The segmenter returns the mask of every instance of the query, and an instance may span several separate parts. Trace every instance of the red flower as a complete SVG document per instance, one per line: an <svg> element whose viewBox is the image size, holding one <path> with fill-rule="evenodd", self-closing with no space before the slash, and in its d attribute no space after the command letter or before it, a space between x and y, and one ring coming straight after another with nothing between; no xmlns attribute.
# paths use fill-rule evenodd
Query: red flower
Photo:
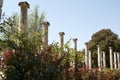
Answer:
<svg viewBox="0 0 120 80"><path fill-rule="evenodd" d="M15 53L14 50L7 50L5 51L4 51L2 55L3 61L5 60L9 60L13 55Z"/></svg>

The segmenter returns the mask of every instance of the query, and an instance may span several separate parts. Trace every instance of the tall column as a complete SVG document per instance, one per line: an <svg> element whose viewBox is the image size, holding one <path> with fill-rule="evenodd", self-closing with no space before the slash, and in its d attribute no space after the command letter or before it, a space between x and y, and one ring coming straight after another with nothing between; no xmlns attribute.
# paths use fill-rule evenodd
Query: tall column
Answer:
<svg viewBox="0 0 120 80"><path fill-rule="evenodd" d="M2 9L1 9L3 5L3 0L0 0L0 21L1 21Z"/></svg>
<svg viewBox="0 0 120 80"><path fill-rule="evenodd" d="M78 80L77 74L78 72L78 62L77 49L77 38L74 38L73 40L74 44L74 48L75 56L75 72L74 77L75 75L75 80Z"/></svg>
<svg viewBox="0 0 120 80"><path fill-rule="evenodd" d="M74 50L77 51L77 41L78 39L77 38L73 38L74 46Z"/></svg>
<svg viewBox="0 0 120 80"><path fill-rule="evenodd" d="M23 27L24 33L27 34L27 20L28 8L30 7L29 4L30 3L24 2L19 2L19 4L18 4L20 7L20 13L19 24L18 31L20 32L22 27Z"/></svg>
<svg viewBox="0 0 120 80"><path fill-rule="evenodd" d="M106 63L105 52L101 53L103 54L103 68L106 68Z"/></svg>
<svg viewBox="0 0 120 80"><path fill-rule="evenodd" d="M113 56L112 47L109 47L110 59L110 67L112 71L113 69Z"/></svg>
<svg viewBox="0 0 120 80"><path fill-rule="evenodd" d="M46 21L47 22L43 22L42 25L44 34L43 41L43 47L44 49L47 48L48 44L48 27L50 24L50 23Z"/></svg>
<svg viewBox="0 0 120 80"><path fill-rule="evenodd" d="M117 68L116 59L117 61L116 56L116 52L112 53L114 54L114 69L118 69Z"/></svg>
<svg viewBox="0 0 120 80"><path fill-rule="evenodd" d="M117 51L117 59L118 69L120 69L120 55Z"/></svg>
<svg viewBox="0 0 120 80"><path fill-rule="evenodd" d="M59 32L60 40L60 46L61 48L64 44L64 37L65 33L63 32Z"/></svg>
<svg viewBox="0 0 120 80"><path fill-rule="evenodd" d="M100 48L98 44L97 48L98 52L98 67L100 71L101 69L101 65L100 54Z"/></svg>
<svg viewBox="0 0 120 80"><path fill-rule="evenodd" d="M85 66L88 67L88 43L86 41L85 46Z"/></svg>
<svg viewBox="0 0 120 80"><path fill-rule="evenodd" d="M91 51L87 52L89 53L89 71L91 68Z"/></svg>

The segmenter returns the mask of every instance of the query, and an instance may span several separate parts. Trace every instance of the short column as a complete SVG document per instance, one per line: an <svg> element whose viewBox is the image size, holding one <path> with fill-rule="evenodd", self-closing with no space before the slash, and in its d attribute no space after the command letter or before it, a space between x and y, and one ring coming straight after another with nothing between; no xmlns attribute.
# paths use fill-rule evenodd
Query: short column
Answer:
<svg viewBox="0 0 120 80"><path fill-rule="evenodd" d="M120 55L117 51L117 59L118 69L120 69Z"/></svg>
<svg viewBox="0 0 120 80"><path fill-rule="evenodd" d="M116 58L116 52L112 53L114 54L114 69L117 69Z"/></svg>
<svg viewBox="0 0 120 80"><path fill-rule="evenodd" d="M88 67L88 43L86 41L85 46L85 66Z"/></svg>
<svg viewBox="0 0 120 80"><path fill-rule="evenodd" d="M103 68L103 53L100 52L100 67Z"/></svg>
<svg viewBox="0 0 120 80"><path fill-rule="evenodd" d="M113 69L113 58L112 47L109 47L110 59L110 67L112 71Z"/></svg>
<svg viewBox="0 0 120 80"><path fill-rule="evenodd" d="M101 69L101 65L100 54L100 48L98 44L97 48L98 52L98 67L100 71Z"/></svg>
<svg viewBox="0 0 120 80"><path fill-rule="evenodd" d="M91 66L91 51L89 51L89 71L92 67Z"/></svg>
<svg viewBox="0 0 120 80"><path fill-rule="evenodd" d="M101 53L103 54L103 68L106 68L106 63L105 52Z"/></svg>

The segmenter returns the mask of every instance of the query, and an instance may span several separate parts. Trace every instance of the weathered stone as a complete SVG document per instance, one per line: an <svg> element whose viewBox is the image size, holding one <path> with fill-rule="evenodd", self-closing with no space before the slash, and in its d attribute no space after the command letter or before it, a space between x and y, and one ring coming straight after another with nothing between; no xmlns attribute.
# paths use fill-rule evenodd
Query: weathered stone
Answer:
<svg viewBox="0 0 120 80"><path fill-rule="evenodd" d="M27 33L27 18L28 10L27 10L30 6L29 7L29 3L25 2L19 2L19 4L18 4L20 7L20 15L19 22L18 31L21 31L21 27L23 27L25 33Z"/></svg>
<svg viewBox="0 0 120 80"><path fill-rule="evenodd" d="M61 48L64 44L64 37L65 33L63 32L59 32L60 40L60 46Z"/></svg>

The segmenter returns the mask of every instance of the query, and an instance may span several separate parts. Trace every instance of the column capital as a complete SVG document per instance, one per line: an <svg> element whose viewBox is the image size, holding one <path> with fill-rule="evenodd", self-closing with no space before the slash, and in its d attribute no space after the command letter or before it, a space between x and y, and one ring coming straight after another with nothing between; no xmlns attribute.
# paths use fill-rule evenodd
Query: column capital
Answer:
<svg viewBox="0 0 120 80"><path fill-rule="evenodd" d="M87 46L88 44L88 42L83 43Z"/></svg>
<svg viewBox="0 0 120 80"><path fill-rule="evenodd" d="M42 25L44 25L46 27L50 26L50 23L48 21L44 21L43 23L42 21Z"/></svg>
<svg viewBox="0 0 120 80"><path fill-rule="evenodd" d="M112 47L109 47L109 49L112 49Z"/></svg>
<svg viewBox="0 0 120 80"><path fill-rule="evenodd" d="M25 1L26 2L19 2L18 5L21 6L25 6L26 8L30 8L30 7L29 3Z"/></svg>
<svg viewBox="0 0 120 80"><path fill-rule="evenodd" d="M59 32L60 37L61 36L65 35L65 33L63 32Z"/></svg>
<svg viewBox="0 0 120 80"><path fill-rule="evenodd" d="M91 52L91 50L88 50L88 52Z"/></svg>
<svg viewBox="0 0 120 80"><path fill-rule="evenodd" d="M73 38L74 45L74 49L77 51L77 41L78 39L77 38Z"/></svg>
<svg viewBox="0 0 120 80"><path fill-rule="evenodd" d="M100 47L100 45L97 45L97 47Z"/></svg>
<svg viewBox="0 0 120 80"><path fill-rule="evenodd" d="M73 42L76 42L78 39L77 38L73 38Z"/></svg>
<svg viewBox="0 0 120 80"><path fill-rule="evenodd" d="M101 51L101 53L105 53L105 51Z"/></svg>

